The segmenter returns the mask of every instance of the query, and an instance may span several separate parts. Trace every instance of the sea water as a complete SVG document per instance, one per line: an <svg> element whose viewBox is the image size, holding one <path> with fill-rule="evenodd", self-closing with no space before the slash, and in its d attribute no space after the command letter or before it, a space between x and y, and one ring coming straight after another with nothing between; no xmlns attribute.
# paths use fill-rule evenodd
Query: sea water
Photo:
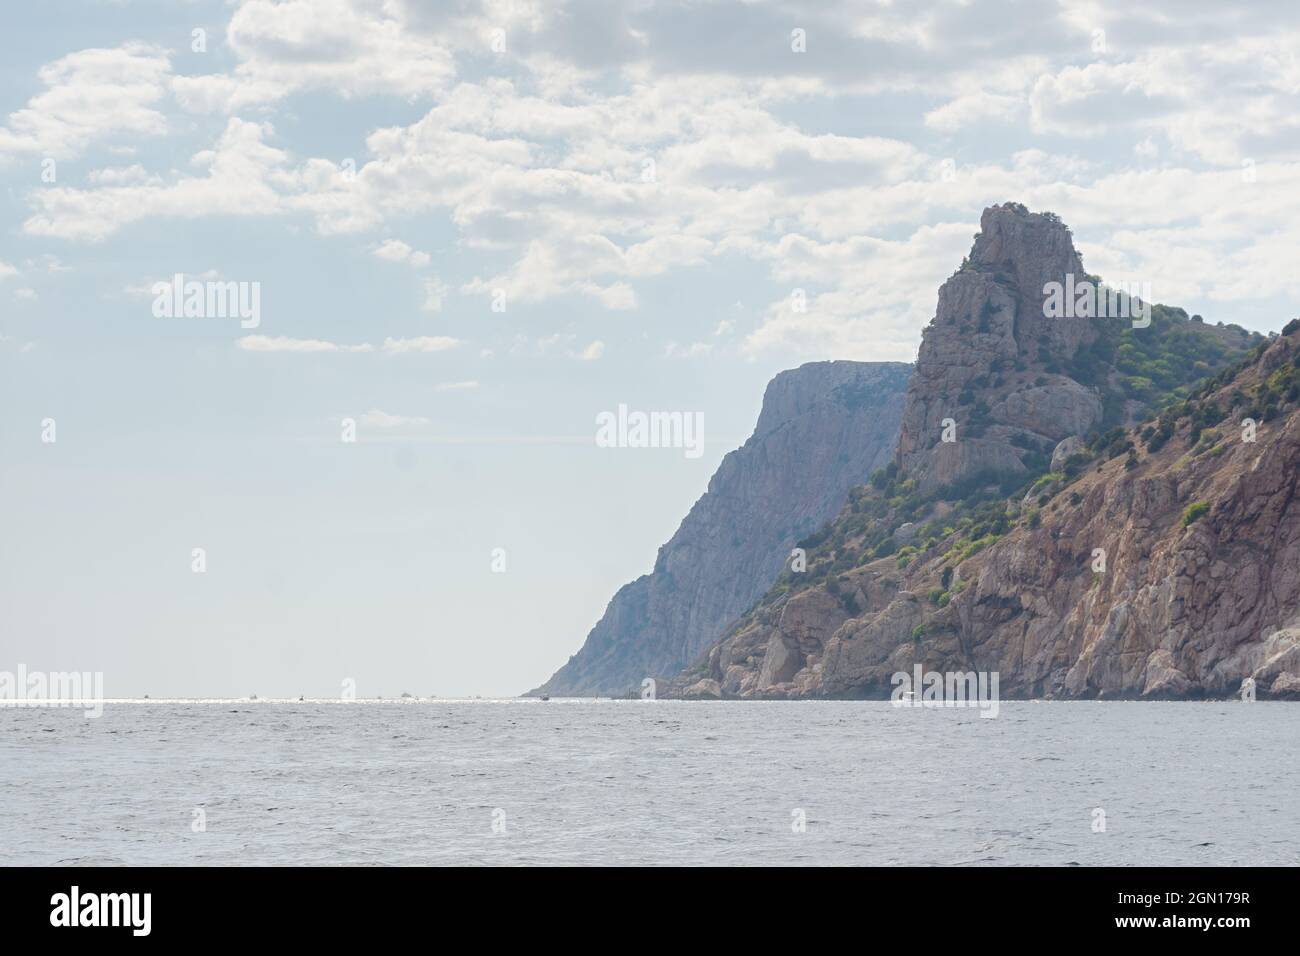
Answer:
<svg viewBox="0 0 1300 956"><path fill-rule="evenodd" d="M894 708L887 702L488 701L317 701L106 702L101 718L87 720L78 709L0 707L0 860L7 864L679 864L922 865L1293 864L1300 862L1300 705L1263 702L1002 702L997 719L981 719L979 709Z"/></svg>

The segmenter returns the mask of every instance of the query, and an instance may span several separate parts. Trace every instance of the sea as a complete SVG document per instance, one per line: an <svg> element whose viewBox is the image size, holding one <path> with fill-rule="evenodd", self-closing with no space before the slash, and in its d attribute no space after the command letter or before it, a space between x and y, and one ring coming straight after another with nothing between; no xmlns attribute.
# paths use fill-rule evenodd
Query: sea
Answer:
<svg viewBox="0 0 1300 956"><path fill-rule="evenodd" d="M1002 702L993 720L977 709L911 707L857 701L428 700L377 701L109 701L95 720L72 708L0 706L0 862L9 865L958 865L1295 865L1300 862L1300 705L1275 702Z"/></svg>

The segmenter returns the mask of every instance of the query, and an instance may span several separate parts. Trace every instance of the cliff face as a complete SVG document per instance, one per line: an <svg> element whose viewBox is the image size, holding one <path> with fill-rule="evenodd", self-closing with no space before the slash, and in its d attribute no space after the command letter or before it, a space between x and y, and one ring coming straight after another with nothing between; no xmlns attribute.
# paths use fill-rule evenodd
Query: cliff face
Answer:
<svg viewBox="0 0 1300 956"><path fill-rule="evenodd" d="M639 687L645 677L663 678L675 674L710 645L769 588L783 568L797 539L832 519L844 503L848 490L889 460L894 452L910 366L897 363L838 362L811 363L778 375L768 384L755 432L741 448L729 453L673 537L659 551L653 571L618 590L579 652L548 681L530 694L567 695L621 694Z"/></svg>
<svg viewBox="0 0 1300 956"><path fill-rule="evenodd" d="M1086 275L1067 228L1053 217L1027 214L1011 204L986 209L970 257L940 289L937 315L924 334L914 376L910 382L898 452L898 464L926 490L981 474L1025 472L1025 457L1043 441L1053 445L1068 436L1084 434L1102 421L1103 409L1099 394L1060 371L1060 365L1096 339L1099 331L1089 321L1049 320L1043 316L1044 284L1064 281L1070 275L1082 280ZM955 441L941 441L946 419L955 422Z"/></svg>
<svg viewBox="0 0 1300 956"><path fill-rule="evenodd" d="M998 672L1003 697L1229 697L1252 677L1260 697L1300 698L1300 365L1300 327L1243 357L1251 339L1239 330L1214 328L1158 306L1151 327L1138 329L1116 319L1042 319L1041 288L1062 269L1083 270L1061 223L1010 205L987 210L970 261L945 285L909 388L896 461L851 495L845 510L821 532L804 575L788 573L730 632L667 690L693 697L889 697L892 675L921 663L926 670ZM1182 367L1185 379L1165 378L1164 390L1147 388L1158 368ZM933 441L944 417L958 420L954 443ZM1146 366L1132 357L1139 349L1153 358ZM1159 417L1139 421L1173 397ZM1219 373L1195 388L1185 382Z"/></svg>

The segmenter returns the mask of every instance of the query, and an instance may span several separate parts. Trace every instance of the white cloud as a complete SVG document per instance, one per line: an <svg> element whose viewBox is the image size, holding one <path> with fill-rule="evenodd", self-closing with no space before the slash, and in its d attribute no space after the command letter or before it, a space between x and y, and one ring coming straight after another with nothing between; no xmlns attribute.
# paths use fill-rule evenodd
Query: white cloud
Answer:
<svg viewBox="0 0 1300 956"><path fill-rule="evenodd" d="M167 131L165 116L155 108L166 94L166 81L171 67L167 52L144 44L132 43L113 49L85 49L65 56L41 68L38 75L46 89L30 99L26 107L10 114L4 126L0 127L0 157L24 154L61 160L76 157L95 142L118 133L157 136Z"/></svg>
<svg viewBox="0 0 1300 956"><path fill-rule="evenodd" d="M418 268L426 266L430 263L431 259L428 253L415 250L405 242L395 239L390 239L385 241L373 250L373 254L378 258L393 262L403 262Z"/></svg>
<svg viewBox="0 0 1300 956"><path fill-rule="evenodd" d="M249 335L237 340L236 344L241 350L259 352L341 352L368 353L376 351L376 347L368 343L348 345L317 339L302 339L283 336L273 337L262 335ZM426 336L401 339L386 337L380 349L385 352L395 354L414 352L436 352L455 348L462 344L460 340L444 336Z"/></svg>
<svg viewBox="0 0 1300 956"><path fill-rule="evenodd" d="M302 353L325 352L373 352L373 346L367 344L353 345L343 345L325 340L292 338L284 336L272 337L261 335L242 336L236 343L237 347L245 351L260 352L291 352Z"/></svg>
<svg viewBox="0 0 1300 956"><path fill-rule="evenodd" d="M924 119L927 126L943 132L953 132L963 128L991 123L1010 123L1020 118L1027 108L1027 104L1023 96L981 91L957 98L926 113Z"/></svg>
<svg viewBox="0 0 1300 956"><path fill-rule="evenodd" d="M262 216L287 208L281 189L294 187L296 180L283 169L287 155L262 141L271 131L270 126L231 118L215 149L194 155L192 164L206 168L206 176L181 176L167 184L150 183L92 188L52 187L35 192L33 199L38 211L22 225L28 234L79 240L101 241L126 225L149 217L204 218L214 216ZM301 175L315 174L319 188L327 188L317 170L306 170Z"/></svg>
<svg viewBox="0 0 1300 956"><path fill-rule="evenodd" d="M1268 36L1227 36L1212 44L1155 47L1128 59L1067 66L1037 78L1028 97L1035 130L1085 138L1104 136L1111 140L1130 131L1135 143L1143 133L1160 132L1178 151L1216 165L1236 164L1244 157L1290 158L1300 129L1300 54L1300 31L1295 23L1278 23Z"/></svg>
<svg viewBox="0 0 1300 956"><path fill-rule="evenodd" d="M141 184L145 183L162 184L162 178L149 172L139 163L125 167L114 167L91 170L86 177L87 183L94 185L104 185L111 186Z"/></svg>
<svg viewBox="0 0 1300 956"><path fill-rule="evenodd" d="M1274 250L1290 248L1300 207L1290 163L1300 136L1300 37L1294 9L1256 18L1222 5L1157 3L1152 13L1115 0L1068 0L1049 12L1026 0L964 5L927 0L901 7L830 4L808 11L812 53L774 62L757 41L775 22L763 6L737 8L733 43L708 44L709 5L645 6L610 0L607 10L470 2L437 13L401 0L330 0L325 4L247 0L235 6L224 42L235 64L228 74L172 78L166 55L143 47L77 53L46 68L40 113L59 122L11 121L0 135L89 143L121 130L141 134L163 130L167 88L185 108L275 113L293 93L316 89L346 98L384 96L417 104L411 121L368 131L351 176L337 158L311 158L278 147L273 125L232 116L215 144L180 172L145 161L90 173L82 185L34 188L25 233L96 242L141 219L255 216L311 219L322 235L361 234L377 257L423 269L432 258L393 237L416 217L446 218L473 259L454 284L464 294L504 292L511 307L582 296L609 310L637 309L654 277L703 272L737 260L759 265L775 283L805 286L816 308L796 322L773 303L744 342L744 350L908 358L929 307L917 305L960 260L982 207L1011 198L1060 213L1096 259L1116 271L1144 269L1193 294L1236 301L1294 287ZM126 114L103 121L79 118L68 92L97 72L125 89ZM911 120L871 123L876 97L906 92ZM510 52L483 70L486 30L506 24ZM424 285L423 309L440 312L449 287L433 276ZM1234 177L1244 157L1256 159L1260 187L1248 194ZM1104 26L1109 49L1092 51L1091 32ZM393 340L389 352L434 350ZM953 178L940 165L948 154L957 160Z"/></svg>
<svg viewBox="0 0 1300 956"><path fill-rule="evenodd" d="M414 416L404 416L391 414L376 408L363 413L360 417L361 424L372 427L381 428L395 428L427 425L431 423L429 418Z"/></svg>
<svg viewBox="0 0 1300 956"><path fill-rule="evenodd" d="M235 11L226 29L225 44L239 62L232 73L176 77L172 87L178 100L189 109L234 112L256 105L273 103L301 90L322 89L348 97L387 93L409 98L435 95L454 74L453 58L445 45L429 34L414 31L407 5L400 2L377 3L340 0L289 0L277 4L267 0L245 0Z"/></svg>
<svg viewBox="0 0 1300 956"><path fill-rule="evenodd" d="M1143 159L1154 159L1159 153L1159 146L1153 141L1152 137L1149 136L1133 146L1135 155Z"/></svg>
<svg viewBox="0 0 1300 956"><path fill-rule="evenodd" d="M437 352L455 348L462 344L460 340L446 336L424 336L404 339L385 338L383 345L383 351L394 353L419 352Z"/></svg>
<svg viewBox="0 0 1300 956"><path fill-rule="evenodd" d="M465 380L467 381L449 382L440 383L436 385L434 390L438 392L447 392L476 390L479 386L479 382L475 380Z"/></svg>
<svg viewBox="0 0 1300 956"><path fill-rule="evenodd" d="M800 235L785 236L768 251L774 276L795 288L823 285L828 291L805 288L806 311L800 311L800 301L791 294L771 304L761 325L744 340L743 350L749 354L818 354L847 359L912 360L921 329L934 314L937 289L969 249L971 230L967 224L920 227L907 239L892 241L860 237L826 244Z"/></svg>
<svg viewBox="0 0 1300 956"><path fill-rule="evenodd" d="M604 353L605 349L605 343L599 340L595 340L585 347L576 357L583 361L594 361L600 359Z"/></svg>

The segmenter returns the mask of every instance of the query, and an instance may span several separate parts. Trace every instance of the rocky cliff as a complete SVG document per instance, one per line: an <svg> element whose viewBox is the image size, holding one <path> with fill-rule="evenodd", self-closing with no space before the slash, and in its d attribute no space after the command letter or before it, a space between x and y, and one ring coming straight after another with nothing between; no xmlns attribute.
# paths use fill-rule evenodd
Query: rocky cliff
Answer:
<svg viewBox="0 0 1300 956"><path fill-rule="evenodd" d="M567 695L621 694L638 688L646 677L664 678L677 673L712 643L773 584L797 539L825 523L841 509L848 491L892 458L910 367L900 363L814 362L780 374L768 384L755 432L741 448L729 453L672 538L660 548L653 571L618 590L581 649L550 680L530 694Z"/></svg>
<svg viewBox="0 0 1300 956"><path fill-rule="evenodd" d="M1105 303L1105 284L1086 272L1067 227L1052 214L1033 214L1017 203L985 209L970 256L940 290L936 316L925 332L907 398L897 457L898 466L925 492L984 475L1014 476L1042 470L1042 456L1065 438L1134 421L1193 379L1212 373L1251 344L1251 337L1240 328L1211 326L1189 320L1183 311L1153 305L1149 316L1136 316L1141 300ZM1069 297L1070 311L1121 312L1125 315L1047 317L1045 289L1052 283L1070 291L1092 288L1099 293L1091 300Z"/></svg>
<svg viewBox="0 0 1300 956"><path fill-rule="evenodd" d="M1082 267L1063 223L1009 204L986 211L970 258L943 288L909 388L896 460L851 494L841 515L814 535L806 572L788 572L748 614L666 690L692 697L889 697L892 675L921 663L929 671L998 672L1003 697L1177 698L1234 695L1249 677L1262 697L1300 697L1300 506L1300 320L1269 345L1233 327L1212 327L1179 311L1155 306L1147 327L1111 317L1045 319L1042 286Z"/></svg>
<svg viewBox="0 0 1300 956"><path fill-rule="evenodd" d="M940 288L936 318L925 332L907 402L898 455L899 465L926 490L979 473L1021 473L1027 470L1025 459L1038 445L1085 433L1103 419L1102 403L1096 392L1063 373L1055 359L1068 358L1097 338L1092 322L1046 320L1041 307L1044 284L1072 275L1086 277L1066 227L1053 217L1020 214L1016 207L993 207L985 212L971 253L961 269ZM945 420L961 431L961 441L942 441Z"/></svg>

